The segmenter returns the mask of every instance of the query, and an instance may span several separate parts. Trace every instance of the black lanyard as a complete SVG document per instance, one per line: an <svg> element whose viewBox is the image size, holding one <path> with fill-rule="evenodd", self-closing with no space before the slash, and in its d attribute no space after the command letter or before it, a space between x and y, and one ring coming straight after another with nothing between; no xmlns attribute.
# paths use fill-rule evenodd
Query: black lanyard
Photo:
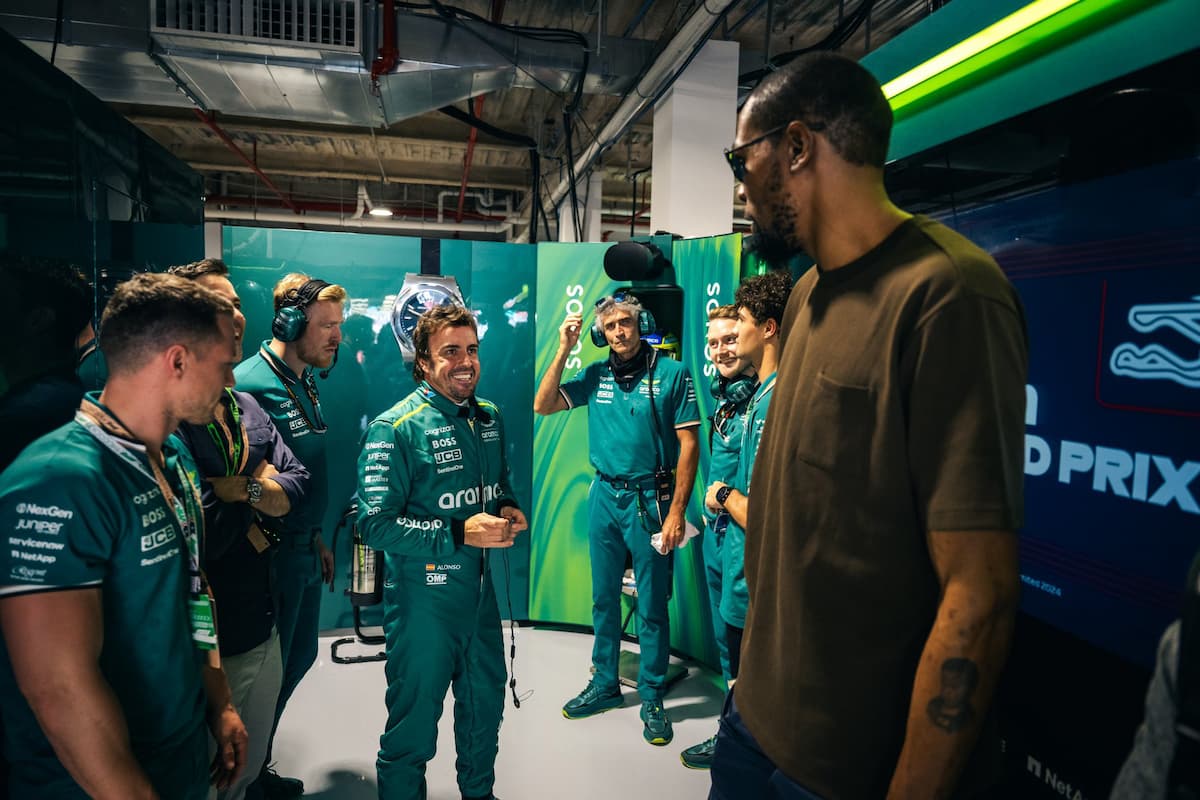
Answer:
<svg viewBox="0 0 1200 800"><path fill-rule="evenodd" d="M310 401L316 422L309 418L303 404L291 388L293 381L286 376L275 362L276 356L265 347L260 347L260 355L280 381L310 430L316 434L324 434L327 430L320 407L319 395L316 388L315 381L310 372L298 379L303 385Z"/></svg>

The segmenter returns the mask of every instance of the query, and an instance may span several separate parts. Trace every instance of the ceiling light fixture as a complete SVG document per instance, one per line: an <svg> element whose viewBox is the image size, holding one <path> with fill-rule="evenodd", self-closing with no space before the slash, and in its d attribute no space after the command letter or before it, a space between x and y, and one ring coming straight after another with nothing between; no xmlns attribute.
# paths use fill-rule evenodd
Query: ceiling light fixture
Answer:
<svg viewBox="0 0 1200 800"><path fill-rule="evenodd" d="M380 217L389 217L393 216L393 210L383 206L372 205L368 212L371 216Z"/></svg>
<svg viewBox="0 0 1200 800"><path fill-rule="evenodd" d="M898 117L914 111L919 107L918 103L964 83L967 78L981 75L1014 57L1023 56L1028 59L1050 47L1063 33L1081 31L1085 22L1097 23L1104 12L1127 10L1145 4L1146 0L1036 0L883 85L883 91Z"/></svg>

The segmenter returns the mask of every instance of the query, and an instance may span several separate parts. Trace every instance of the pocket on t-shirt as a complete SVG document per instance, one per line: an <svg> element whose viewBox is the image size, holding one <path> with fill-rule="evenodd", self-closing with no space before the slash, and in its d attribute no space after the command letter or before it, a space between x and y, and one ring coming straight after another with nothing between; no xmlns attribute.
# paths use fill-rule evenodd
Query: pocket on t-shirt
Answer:
<svg viewBox="0 0 1200 800"><path fill-rule="evenodd" d="M870 457L869 448L875 425L875 395L870 387L847 384L822 372L818 373L816 383L795 435L795 454L798 459L829 472L846 475L861 475L866 472Z"/></svg>

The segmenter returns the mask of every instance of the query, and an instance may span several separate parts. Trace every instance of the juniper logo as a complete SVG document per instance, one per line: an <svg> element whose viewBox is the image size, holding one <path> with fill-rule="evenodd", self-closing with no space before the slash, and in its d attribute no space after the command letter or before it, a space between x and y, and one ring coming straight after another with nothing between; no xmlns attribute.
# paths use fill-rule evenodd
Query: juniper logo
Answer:
<svg viewBox="0 0 1200 800"><path fill-rule="evenodd" d="M1114 375L1140 380L1168 380L1193 389L1200 389L1200 295L1195 295L1191 302L1135 305L1129 310L1128 323L1138 333L1151 333L1165 328L1181 334L1197 346L1196 359L1190 360L1157 342L1141 347L1131 342L1120 343L1114 350L1110 358L1110 369Z"/></svg>

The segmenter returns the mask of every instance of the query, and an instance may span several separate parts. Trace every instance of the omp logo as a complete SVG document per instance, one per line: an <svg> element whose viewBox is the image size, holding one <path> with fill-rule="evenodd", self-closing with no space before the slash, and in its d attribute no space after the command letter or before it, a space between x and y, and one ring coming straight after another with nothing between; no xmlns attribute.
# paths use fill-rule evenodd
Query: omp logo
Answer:
<svg viewBox="0 0 1200 800"><path fill-rule="evenodd" d="M441 573L432 572L426 574L426 581L427 585L445 585L448 581L448 576Z"/></svg>
<svg viewBox="0 0 1200 800"><path fill-rule="evenodd" d="M478 505L481 501L479 487L472 486L466 489L461 489L456 492L443 493L438 500L438 507L447 510L459 509L467 505ZM501 496L503 491L497 482L489 486L484 486L482 502L488 502Z"/></svg>
<svg viewBox="0 0 1200 800"><path fill-rule="evenodd" d="M59 508L58 506L41 506L31 503L18 503L16 510L18 514L28 514L38 516L49 517L57 519L69 519L73 518L73 511Z"/></svg>
<svg viewBox="0 0 1200 800"><path fill-rule="evenodd" d="M166 526L150 533L146 534L141 537L141 552L147 552L175 541L176 535L174 529L170 526Z"/></svg>
<svg viewBox="0 0 1200 800"><path fill-rule="evenodd" d="M454 450L436 451L434 454L436 463L439 464L461 460L462 458L462 452L459 448Z"/></svg>
<svg viewBox="0 0 1200 800"><path fill-rule="evenodd" d="M1115 375L1141 380L1169 380L1194 389L1200 388L1200 294L1192 298L1193 302L1137 305L1130 309L1128 319L1130 326L1139 333L1149 333L1164 328L1176 331L1198 346L1195 360L1189 360L1158 343L1141 347L1129 342L1118 344L1110 358L1110 370Z"/></svg>

